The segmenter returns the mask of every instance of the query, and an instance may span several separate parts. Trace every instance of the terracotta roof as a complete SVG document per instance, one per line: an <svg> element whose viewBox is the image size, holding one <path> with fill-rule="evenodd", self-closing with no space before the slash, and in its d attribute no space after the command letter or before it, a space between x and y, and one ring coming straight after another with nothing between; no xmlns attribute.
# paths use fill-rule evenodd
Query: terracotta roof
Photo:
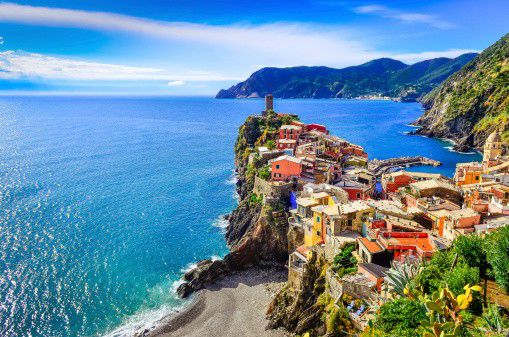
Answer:
<svg viewBox="0 0 509 337"><path fill-rule="evenodd" d="M296 250L305 257L307 257L308 254L310 250L307 246L303 245L302 245L300 246L299 246Z"/></svg>
<svg viewBox="0 0 509 337"><path fill-rule="evenodd" d="M383 251L385 249L379 245L376 241L370 241L369 239L365 238L360 238L359 241L360 242L365 246L368 251L372 254L378 253Z"/></svg>
<svg viewBox="0 0 509 337"><path fill-rule="evenodd" d="M425 252L431 252L435 251L435 248L428 237L387 237L386 240L388 244L390 250L390 246L414 246L419 250Z"/></svg>

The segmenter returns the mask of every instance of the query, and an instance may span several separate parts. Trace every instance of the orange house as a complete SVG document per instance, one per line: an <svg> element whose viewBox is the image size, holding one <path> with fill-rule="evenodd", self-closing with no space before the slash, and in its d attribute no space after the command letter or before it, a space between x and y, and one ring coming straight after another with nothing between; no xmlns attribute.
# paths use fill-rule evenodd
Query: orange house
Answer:
<svg viewBox="0 0 509 337"><path fill-rule="evenodd" d="M475 162L468 163L461 163L457 164L455 173L454 177L454 181L458 187L459 186L473 184L477 184L481 182L481 177L483 173L483 168L482 164Z"/></svg>
<svg viewBox="0 0 509 337"><path fill-rule="evenodd" d="M287 181L301 176L303 163L301 159L291 156L287 155L283 155L270 161L271 165L272 175L272 180L277 181Z"/></svg>

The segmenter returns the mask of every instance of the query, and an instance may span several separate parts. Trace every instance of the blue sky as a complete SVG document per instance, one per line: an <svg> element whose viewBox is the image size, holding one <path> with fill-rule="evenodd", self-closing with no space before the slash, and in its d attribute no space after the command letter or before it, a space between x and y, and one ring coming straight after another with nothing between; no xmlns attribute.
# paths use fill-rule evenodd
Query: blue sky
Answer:
<svg viewBox="0 0 509 337"><path fill-rule="evenodd" d="M49 0L44 1L0 2L0 90L21 92L102 93L130 93L176 95L210 95L247 77L254 71L265 66L321 65L340 67L358 64L380 57L391 57L410 63L441 56L454 57L465 52L481 51L508 32L509 6L504 0L492 1L346 1L324 0L294 1L209 1L177 0L155 1Z"/></svg>

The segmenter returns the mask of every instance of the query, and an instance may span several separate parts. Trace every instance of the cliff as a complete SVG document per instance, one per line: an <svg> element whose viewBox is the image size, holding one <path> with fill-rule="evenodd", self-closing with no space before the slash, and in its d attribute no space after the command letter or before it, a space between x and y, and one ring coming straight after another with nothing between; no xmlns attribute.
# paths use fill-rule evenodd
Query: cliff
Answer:
<svg viewBox="0 0 509 337"><path fill-rule="evenodd" d="M264 68L254 73L245 81L237 84L228 89L219 91L216 98L237 98L262 97L269 93L279 98L352 98L367 95L379 95L392 97L410 101L418 98L429 91L472 59L476 54L463 54L455 59L439 58L423 61L412 65L408 65L396 60L385 58L374 60L361 65L338 69L318 66L314 67Z"/></svg>
<svg viewBox="0 0 509 337"><path fill-rule="evenodd" d="M226 240L231 252L222 260L211 261L211 260L200 261L197 267L184 275L184 283L178 287L177 293L182 297L186 297L194 291L201 289L227 275L232 271L244 269L252 266L275 265L282 265L287 261L288 253L287 233L288 229L288 215L284 211L283 204L287 202L284 198L267 203L263 202L263 196L253 193L255 178L266 163L252 153L252 148L256 145L262 145L275 138L284 118L280 118L274 113L267 116L250 116L240 128L235 147L235 163L238 176L237 189L240 199L238 206L228 217L229 223L226 232Z"/></svg>
<svg viewBox="0 0 509 337"><path fill-rule="evenodd" d="M488 135L496 128L503 130L502 135L505 142L509 141L509 33L484 51L423 98L422 102L426 110L423 116L415 122L422 128L416 132L427 136L452 139L457 143L456 149L464 151L472 147L480 149L484 143Z"/></svg>

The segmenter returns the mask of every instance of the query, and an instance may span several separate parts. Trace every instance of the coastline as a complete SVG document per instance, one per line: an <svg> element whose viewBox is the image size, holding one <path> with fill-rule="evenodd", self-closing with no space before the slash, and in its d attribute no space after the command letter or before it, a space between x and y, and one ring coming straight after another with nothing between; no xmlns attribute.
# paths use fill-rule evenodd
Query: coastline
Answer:
<svg viewBox="0 0 509 337"><path fill-rule="evenodd" d="M191 300L181 311L171 314L157 322L155 330L138 332L137 337L181 337L186 336L190 337L207 336L252 336L287 337L293 335L283 330L265 330L268 322L265 316L266 310L270 301L275 294L283 285L286 280L287 274L285 269L265 268L251 268L243 271L236 272L194 294Z"/></svg>

